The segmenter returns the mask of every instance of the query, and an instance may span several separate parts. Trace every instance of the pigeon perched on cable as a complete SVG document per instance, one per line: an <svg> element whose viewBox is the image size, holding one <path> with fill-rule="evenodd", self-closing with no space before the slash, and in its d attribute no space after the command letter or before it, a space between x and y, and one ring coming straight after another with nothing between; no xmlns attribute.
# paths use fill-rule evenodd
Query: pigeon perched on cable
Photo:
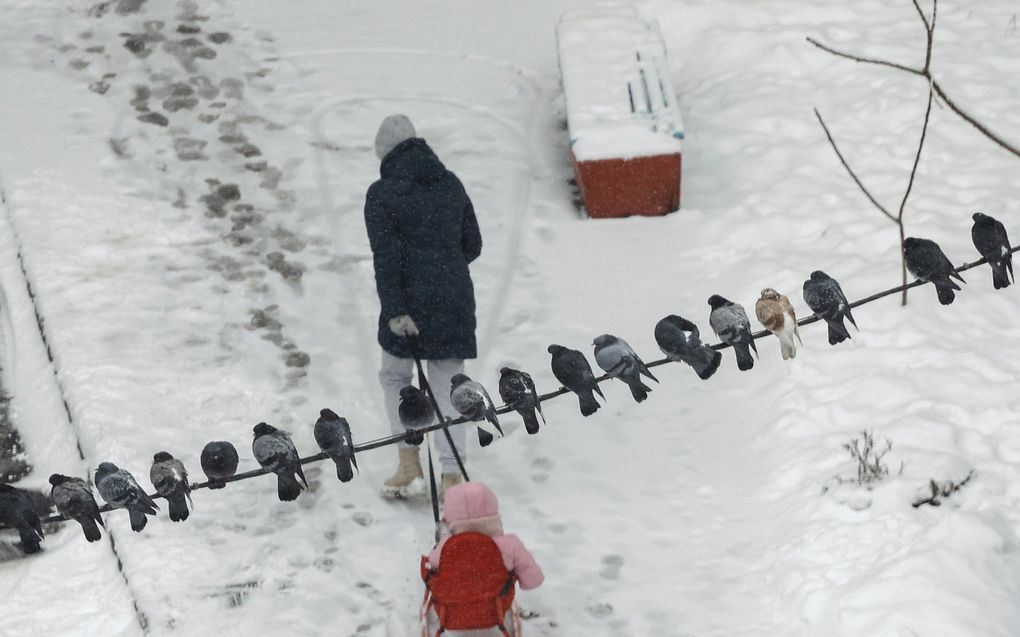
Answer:
<svg viewBox="0 0 1020 637"><path fill-rule="evenodd" d="M645 375L655 382L659 382L637 354L626 341L610 334L604 334L595 338L593 342L595 359L599 367L611 377L617 378L627 384L635 401L640 403L646 399L651 389L642 382L641 375Z"/></svg>
<svg viewBox="0 0 1020 637"><path fill-rule="evenodd" d="M307 488L307 483L300 462L299 455L289 433L262 422L253 427L254 438L252 445L253 454L261 467L277 475L278 481L278 496L281 501L292 501L296 499L303 488Z"/></svg>
<svg viewBox="0 0 1020 637"><path fill-rule="evenodd" d="M231 477L236 473L239 459L237 451L233 444L227 441L211 441L203 448L200 459L201 466L209 481L208 489L223 489L226 485L225 479Z"/></svg>
<svg viewBox="0 0 1020 637"><path fill-rule="evenodd" d="M582 352L555 344L548 346L547 351L552 355L551 366L554 375L561 384L578 396L581 414L586 417L596 412L601 406L594 396L593 392L598 393L604 400L605 398L599 387L588 361Z"/></svg>
<svg viewBox="0 0 1020 637"><path fill-rule="evenodd" d="M528 434L536 434L540 427L538 417L540 415L544 424L545 422L536 388L530 375L523 371L506 367L500 369L499 394L505 404L515 410L523 419Z"/></svg>
<svg viewBox="0 0 1020 637"><path fill-rule="evenodd" d="M721 353L701 341L699 330L693 322L677 315L668 315L657 323L654 330L654 337L661 351L672 361L688 363L702 380L708 379L717 371L722 357Z"/></svg>
<svg viewBox="0 0 1020 637"><path fill-rule="evenodd" d="M487 421L493 425L502 437L503 433L499 423L493 402L482 385L463 374L456 374L451 379L450 397L452 406L464 417L476 422ZM478 426L477 431L479 443L483 447L489 445L493 440L492 434Z"/></svg>
<svg viewBox="0 0 1020 637"><path fill-rule="evenodd" d="M781 294L771 288L766 288L761 291L761 297L757 302L755 308L756 317L769 331L776 335L780 342L783 360L794 358L798 350L794 338L801 342L795 312L787 296Z"/></svg>
<svg viewBox="0 0 1020 637"><path fill-rule="evenodd" d="M857 328L856 322L852 316L850 305L838 282L822 271L814 271L803 285L803 296L806 303L812 312L824 320L828 326L828 341L832 346L851 338L843 320L844 316Z"/></svg>
<svg viewBox="0 0 1020 637"><path fill-rule="evenodd" d="M105 526L101 517L99 507L89 486L83 479L53 473L49 478L49 482L52 486L51 493L51 499L55 505L58 512L65 517L77 521L80 525L88 542L100 541L101 537L99 526Z"/></svg>
<svg viewBox="0 0 1020 637"><path fill-rule="evenodd" d="M743 371L750 370L754 364L754 359L751 355L751 350L758 354L753 338L749 319L743 307L719 295L713 295L708 299L708 303L712 308L710 315L710 325L722 341L732 346L736 356L738 368Z"/></svg>
<svg viewBox="0 0 1020 637"><path fill-rule="evenodd" d="M153 458L153 463L150 469L150 479L158 494L164 497L168 502L168 510L171 521L177 522L185 520L189 517L188 502L191 498L191 490L184 464L167 452L162 451L155 454Z"/></svg>
<svg viewBox="0 0 1020 637"><path fill-rule="evenodd" d="M424 433L420 431L433 423L435 419L435 413L431 401L424 391L412 385L408 385L400 390L398 412L400 420L406 431L405 441L409 444L418 445L424 443Z"/></svg>
<svg viewBox="0 0 1020 637"><path fill-rule="evenodd" d="M955 270L951 262L938 245L932 240L911 237L904 239L903 248L904 258L907 269L919 280L933 283L936 289L939 302L943 305L950 305L955 299L954 290L962 290L950 277L955 278L962 282L967 283Z"/></svg>
<svg viewBox="0 0 1020 637"><path fill-rule="evenodd" d="M1008 287L1013 277L1011 246L1004 225L992 217L979 212L973 215L972 240L979 253L988 261L993 273L993 284L996 289Z"/></svg>
<svg viewBox="0 0 1020 637"><path fill-rule="evenodd" d="M97 468L95 474L95 484L98 491L105 501L115 508L122 508L128 511L132 530L136 532L143 530L147 522L147 515L155 515L159 508L156 504L145 492L130 473L109 462L103 462Z"/></svg>
<svg viewBox="0 0 1020 637"><path fill-rule="evenodd" d="M350 426L346 419L339 416L329 409L321 409L319 418L314 425L314 437L321 450L327 454L336 464L337 476L341 482L347 482L353 479L357 465Z"/></svg>
<svg viewBox="0 0 1020 637"><path fill-rule="evenodd" d="M0 522L9 527L17 529L20 537L23 553L32 554L41 551L40 542L44 536L39 517L35 512L31 495L26 491L4 484L0 484Z"/></svg>

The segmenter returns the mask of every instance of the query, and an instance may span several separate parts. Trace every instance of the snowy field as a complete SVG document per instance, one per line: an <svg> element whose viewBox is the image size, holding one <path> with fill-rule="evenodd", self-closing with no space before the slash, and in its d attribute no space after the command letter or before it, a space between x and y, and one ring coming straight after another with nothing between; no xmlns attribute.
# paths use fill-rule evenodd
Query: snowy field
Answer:
<svg viewBox="0 0 1020 637"><path fill-rule="evenodd" d="M405 112L473 197L486 247L472 270L477 292L480 355L467 372L494 390L504 363L530 371L541 391L556 389L545 347L554 342L591 353L591 338L607 331L627 339L648 361L659 357L651 329L667 313L686 315L709 337L707 297L719 293L751 309L763 286L786 293L805 317L800 285L815 268L830 272L853 300L899 283L897 233L848 180L811 112L817 106L861 177L888 206L898 205L914 155L928 90L921 78L835 58L808 44L804 37L917 66L924 58L924 32L911 2L645 0L636 6L662 25L686 133L681 211L664 218L585 221L575 208L554 37L557 16L577 2L169 0L6 0L0 7L0 189L0 367L33 472L18 485L43 490L50 472L87 476L101 461L114 461L146 484L153 452L170 450L199 478L198 454L209 439L233 440L249 470L251 427L261 419L291 432L304 455L316 451L311 424L326 405L350 419L358 443L387 434L377 382L377 301L362 211L365 190L379 173L371 141L383 116ZM505 527L521 537L547 573L543 587L520 595L527 635L726 637L1014 637L1020 633L1020 326L1018 289L995 290L984 266L964 274L969 282L952 306L940 306L930 285L912 291L906 309L893 297L859 308L852 341L830 348L820 325L806 326L800 356L784 363L775 338L764 339L753 371L738 372L728 349L718 375L702 382L684 365L660 367L651 398L637 406L622 383L606 384L607 406L586 420L569 396L546 404L547 426L531 437L509 416L506 439L468 452L470 473L500 494ZM342 486L326 464L305 468L313 488L294 503L279 503L270 477L195 492L195 512L184 524L161 517L133 534L123 513L106 515L111 541L87 545L77 526L54 527L38 555L0 563L0 635L414 635L421 592L417 556L431 548L432 520L428 503L392 503L376 495L396 460L388 449L363 453L358 478ZM1020 162L938 105L905 220L908 234L932 238L958 264L978 258L969 238L972 212L991 213L1020 241ZM933 74L957 102L1016 144L1020 139L1020 2L940 2ZM872 491L825 488L854 471L841 445L866 428L893 442L889 477ZM938 507L910 507L915 491L933 477L974 468L972 480Z"/></svg>

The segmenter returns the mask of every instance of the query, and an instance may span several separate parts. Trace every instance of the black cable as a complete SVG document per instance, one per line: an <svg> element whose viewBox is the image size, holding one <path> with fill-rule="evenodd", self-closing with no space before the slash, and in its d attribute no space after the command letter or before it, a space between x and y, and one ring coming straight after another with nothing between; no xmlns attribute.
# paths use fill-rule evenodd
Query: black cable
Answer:
<svg viewBox="0 0 1020 637"><path fill-rule="evenodd" d="M900 285L874 294L849 304L851 309L926 283L919 280L904 285ZM398 443L406 440L406 434L397 434L354 445L355 452L362 452ZM415 431L423 434L469 422L465 417L449 419ZM269 473L267 470L261 468L243 472L216 482L227 483L248 479ZM561 388L539 396L538 400L542 402L569 393L569 389ZM977 267L988 262L986 257L976 261L963 264L953 270L958 273ZM307 464L324 460L330 457L326 453L320 453L299 459L301 464ZM797 321L798 326L808 325L822 320L816 315L812 315ZM63 515L55 514L41 520L42 524L68 520ZM647 367L656 367L671 362L668 357L647 363ZM767 329L752 333L752 339L756 340L771 335ZM208 488L210 481L191 484L192 490ZM515 410L505 405L495 410L498 415L509 413ZM731 346L725 343L718 343L710 346L717 351ZM601 383L611 378L607 373L596 378L596 382ZM105 503L100 508L101 513L111 511L113 507ZM1020 246L1010 247L1010 254L1020 251ZM157 494L149 494L153 498L162 498ZM458 462L463 472L463 466L458 455ZM0 526L0 531L11 527ZM450 443L456 455L456 447ZM438 415L438 407L434 405ZM431 388L428 393L431 397Z"/></svg>

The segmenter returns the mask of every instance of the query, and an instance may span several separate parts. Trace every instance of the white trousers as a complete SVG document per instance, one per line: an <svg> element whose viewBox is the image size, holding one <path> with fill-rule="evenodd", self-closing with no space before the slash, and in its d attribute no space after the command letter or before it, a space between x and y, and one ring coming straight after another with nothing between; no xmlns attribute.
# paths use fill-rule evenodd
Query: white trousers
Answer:
<svg viewBox="0 0 1020 637"><path fill-rule="evenodd" d="M396 357L383 350L379 378L384 397L384 402L393 435L404 433L405 429L400 421L398 411L400 390L409 385L414 384L415 365L413 359ZM459 416L452 406L450 399L451 377L464 371L464 359L442 359L423 361L427 368L428 381L434 392L436 400L443 415L449 418L455 418ZM441 430L431 434L438 450L443 473L460 474L459 468L446 436ZM448 428L461 459L466 464L466 425L458 425ZM411 448L409 444L400 442L400 448Z"/></svg>

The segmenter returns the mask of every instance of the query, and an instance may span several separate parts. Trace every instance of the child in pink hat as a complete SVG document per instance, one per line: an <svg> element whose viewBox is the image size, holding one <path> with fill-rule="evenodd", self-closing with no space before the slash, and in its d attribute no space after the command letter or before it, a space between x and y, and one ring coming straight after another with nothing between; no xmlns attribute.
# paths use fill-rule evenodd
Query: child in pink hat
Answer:
<svg viewBox="0 0 1020 637"><path fill-rule="evenodd" d="M441 552L449 536L468 531L479 532L492 537L500 551L507 570L516 575L520 587L525 590L536 588L544 582L544 575L534 558L515 534L504 534L500 516L497 497L491 489L478 482L468 482L451 486L445 491L443 520L444 526L441 540L428 556L429 565L434 569L439 567Z"/></svg>

